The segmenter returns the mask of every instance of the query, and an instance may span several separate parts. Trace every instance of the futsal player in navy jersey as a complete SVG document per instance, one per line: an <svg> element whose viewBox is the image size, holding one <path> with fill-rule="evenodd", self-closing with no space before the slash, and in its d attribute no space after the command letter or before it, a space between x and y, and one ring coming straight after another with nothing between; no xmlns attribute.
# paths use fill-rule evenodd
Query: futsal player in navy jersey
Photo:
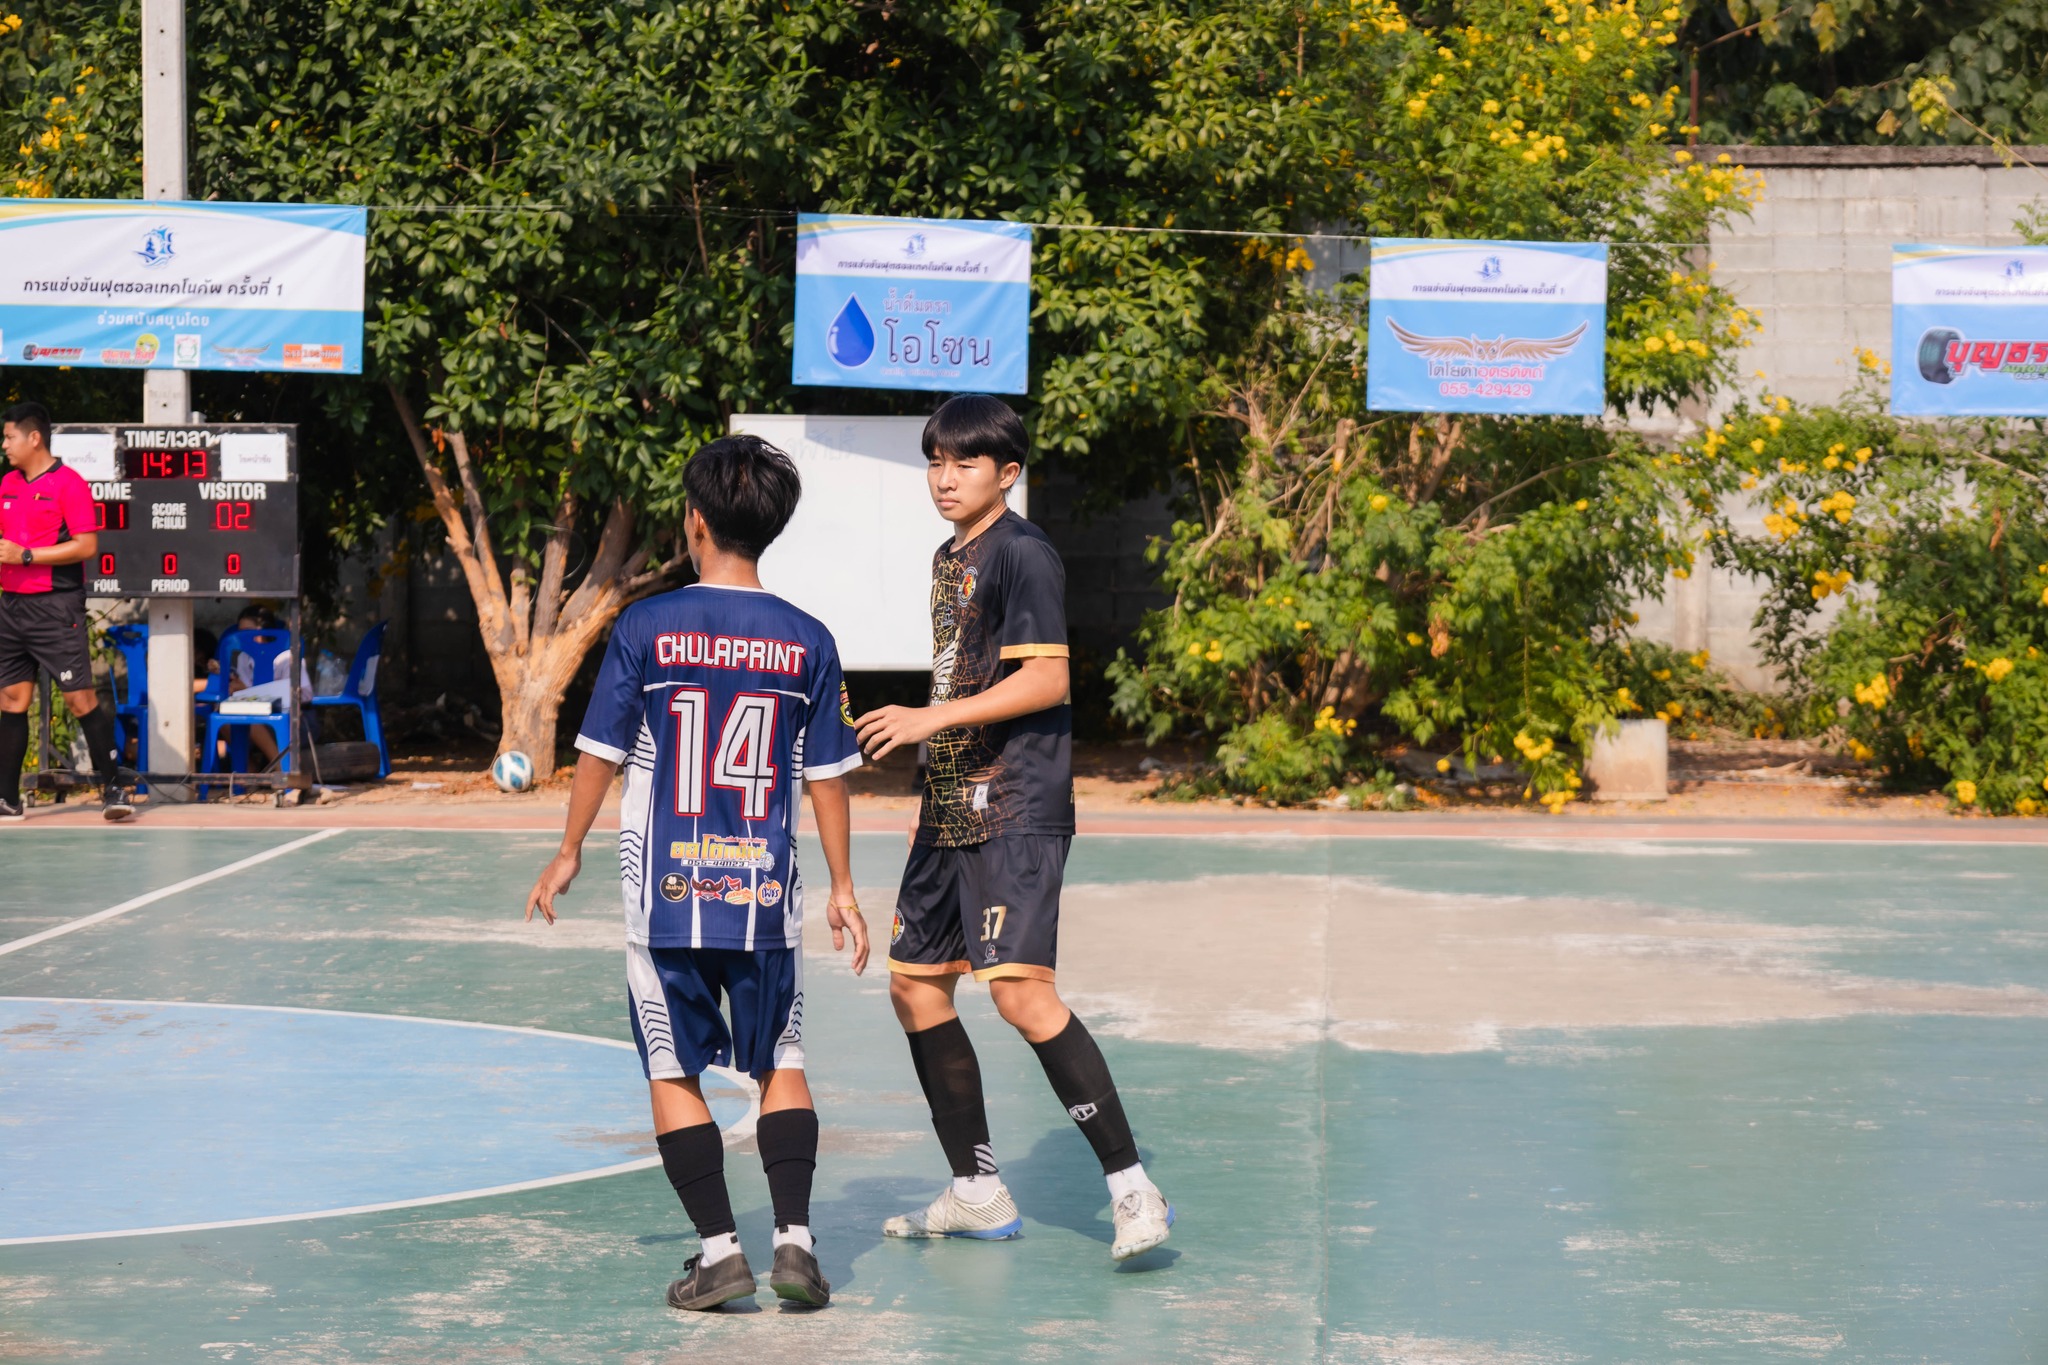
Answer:
<svg viewBox="0 0 2048 1365"><path fill-rule="evenodd" d="M823 1306L830 1294L815 1257L808 1212L820 1130L803 1070L802 920L805 891L793 841L806 782L831 878L826 913L836 950L850 937L856 974L867 965L868 939L851 880L846 773L860 764L834 639L821 623L761 587L755 564L795 511L802 488L789 457L754 436L733 436L706 444L685 467L687 543L698 582L630 606L616 622L580 732L565 838L529 894L526 912L555 922L554 902L580 871L582 846L618 768L625 770L620 820L621 886L627 930L627 983L632 1030L649 1084L661 1162L703 1244L666 1295L673 1308L705 1309L756 1293L756 1280L739 1242L725 1182L723 1139L703 1099L699 1077L710 1065L732 1065L763 1084L756 1138L776 1218L770 1286L783 1299Z"/></svg>
<svg viewBox="0 0 2048 1365"><path fill-rule="evenodd" d="M929 706L879 708L856 721L869 756L879 758L898 746L923 744L922 796L887 953L892 999L954 1180L927 1206L886 1221L886 1236L1003 1239L1019 1234L1023 1222L993 1157L977 1055L953 1004L956 986L967 973L988 984L996 1008L1033 1048L1056 1095L1095 1152L1108 1185L1113 1223L1112 1257L1122 1261L1167 1241L1175 1212L1148 1177L1105 1057L1082 1022L1061 1000L1054 983L1062 875L1074 829L1068 658L1062 562L1044 533L1008 509L1005 494L1021 475L1029 444L1020 418L996 397L963 394L940 406L923 431L933 503L955 531L934 553L931 599L935 654Z"/></svg>

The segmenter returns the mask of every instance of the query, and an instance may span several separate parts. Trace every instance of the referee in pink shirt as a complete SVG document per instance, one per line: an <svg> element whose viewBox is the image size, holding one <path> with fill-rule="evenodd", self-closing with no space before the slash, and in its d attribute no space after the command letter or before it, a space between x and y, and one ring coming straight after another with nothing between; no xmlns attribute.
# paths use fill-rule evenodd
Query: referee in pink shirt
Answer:
<svg viewBox="0 0 2048 1365"><path fill-rule="evenodd" d="M93 679L86 618L83 564L97 552L93 498L84 478L58 461L50 449L51 419L45 407L25 402L0 413L0 443L10 469L0 479L0 820L23 820L21 774L29 743L28 712L39 668L56 680L89 745L107 820L131 819L135 810L120 780L114 724L108 711L100 707Z"/></svg>

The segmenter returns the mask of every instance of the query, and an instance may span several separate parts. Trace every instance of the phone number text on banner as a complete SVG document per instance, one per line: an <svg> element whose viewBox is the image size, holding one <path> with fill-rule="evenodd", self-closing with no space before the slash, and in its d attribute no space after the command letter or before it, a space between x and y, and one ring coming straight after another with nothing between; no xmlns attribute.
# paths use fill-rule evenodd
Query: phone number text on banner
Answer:
<svg viewBox="0 0 2048 1365"><path fill-rule="evenodd" d="M1375 411L1599 415L1605 407L1604 380L1607 247L1603 244L1374 239L1371 246L1367 405Z"/></svg>
<svg viewBox="0 0 2048 1365"><path fill-rule="evenodd" d="M1031 229L1015 223L799 214L793 377L795 384L1022 394L1028 390Z"/></svg>
<svg viewBox="0 0 2048 1365"><path fill-rule="evenodd" d="M0 200L0 365L361 373L367 212L363 208L190 202Z"/></svg>
<svg viewBox="0 0 2048 1365"><path fill-rule="evenodd" d="M1903 416L2048 416L2048 247L1991 248L1897 245L1893 257L1892 411Z"/></svg>

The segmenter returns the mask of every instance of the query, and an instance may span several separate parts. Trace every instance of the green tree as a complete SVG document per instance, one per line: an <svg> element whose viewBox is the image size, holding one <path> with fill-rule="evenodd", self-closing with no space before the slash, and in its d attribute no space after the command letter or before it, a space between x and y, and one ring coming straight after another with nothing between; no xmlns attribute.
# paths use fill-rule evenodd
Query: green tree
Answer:
<svg viewBox="0 0 2048 1365"><path fill-rule="evenodd" d="M1179 523L1159 554L1175 604L1144 623L1141 657L1117 665L1118 710L1156 736L1183 724L1223 732L1222 775L1236 790L1293 800L1328 789L1364 761L1357 741L1376 729L1462 745L1469 763L1517 754L1531 789L1555 809L1578 787L1577 760L1597 728L1641 706L1624 680L1636 676L1624 653L1627 603L1693 563L1696 514L1664 457L1599 421L1373 414L1365 409L1364 291L1356 283L1332 296L1292 290L1255 346L1216 365L1208 387L1214 437L1192 461L1201 514ZM1606 350L1610 404L1620 409L1662 407L1708 392L1726 377L1750 320L1687 252L1719 217L1745 209L1756 187L1737 167L1701 164L1666 147L1677 91L1665 87L1680 10L1468 0L1425 29L1385 10L1380 41L1357 46L1338 28L1354 141L1334 159L1354 198L1347 216L1375 235L1613 241Z"/></svg>
<svg viewBox="0 0 2048 1365"><path fill-rule="evenodd" d="M2018 143L2048 141L2048 2L2031 0L1729 0L1693 7L1685 22L1680 50L1697 54L1701 139L1716 143L1876 143L1935 144L1972 141L1981 134ZM1926 102L1912 98L1916 81L1944 82L1960 119L1928 114Z"/></svg>
<svg viewBox="0 0 2048 1365"><path fill-rule="evenodd" d="M1055 223L1275 229L1326 213L1338 188L1341 104L1313 95L1336 20L1364 7L1337 3L962 3L906 7L837 0L599 3L594 0L333 0L321 5L195 0L190 8L196 197L372 204L368 383L328 385L330 418L377 449L378 409L390 411L468 582L502 697L505 747L552 756L561 690L620 609L685 571L676 535L683 455L739 410L899 408L919 400L789 389L794 210L1003 217ZM1229 350L1255 328L1271 270L1226 239L1044 231L1035 254L1032 427L1039 447L1084 462L1103 490L1157 483L1202 397L1206 354ZM136 7L58 0L30 15L38 64L16 108L23 192L127 197L137 193Z"/></svg>

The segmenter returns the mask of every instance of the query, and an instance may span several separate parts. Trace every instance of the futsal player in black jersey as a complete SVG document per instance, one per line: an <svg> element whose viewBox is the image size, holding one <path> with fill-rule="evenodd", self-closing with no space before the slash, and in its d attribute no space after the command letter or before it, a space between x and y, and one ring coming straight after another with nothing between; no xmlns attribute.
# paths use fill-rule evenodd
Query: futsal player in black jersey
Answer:
<svg viewBox="0 0 2048 1365"><path fill-rule="evenodd" d="M1102 1052L1054 987L1061 876L1074 829L1068 654L1062 563L1044 533L1006 508L1005 493L1021 475L1028 447L1022 422L1000 399L964 394L941 406L922 434L932 497L955 532L934 554L931 596L935 664L928 707L880 707L855 721L863 748L875 759L902 745L924 744L922 796L892 930L888 961L892 1000L955 1179L928 1207L886 1221L887 1236L1000 1239L1018 1235L1023 1221L993 1159L977 1057L953 1003L963 975L987 982L999 1013L1032 1045L1056 1094L1095 1151L1107 1180L1115 1229L1112 1256L1121 1261L1165 1242L1175 1215L1140 1164L1134 1138Z"/></svg>

